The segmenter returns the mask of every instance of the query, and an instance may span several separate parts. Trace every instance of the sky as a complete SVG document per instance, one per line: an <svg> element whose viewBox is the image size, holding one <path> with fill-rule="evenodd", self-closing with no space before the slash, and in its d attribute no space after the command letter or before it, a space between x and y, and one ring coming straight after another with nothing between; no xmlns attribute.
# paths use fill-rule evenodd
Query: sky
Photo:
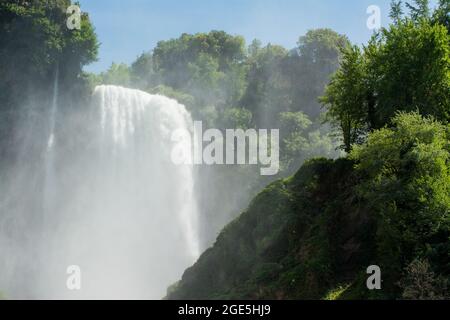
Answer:
<svg viewBox="0 0 450 320"><path fill-rule="evenodd" d="M223 30L233 35L243 35L248 44L255 38L265 43L278 44L290 49L295 47L299 37L311 29L325 27L331 28L339 33L347 35L354 44L366 43L373 31L367 27L366 22L370 15L366 9L371 5L377 5L381 10L381 25L387 26L390 0L79 0L82 11L88 12L95 27L100 42L99 61L87 66L85 70L98 73L107 69L113 62L130 64L141 54L152 50L158 41L176 38L183 33L208 32L212 30Z"/></svg>

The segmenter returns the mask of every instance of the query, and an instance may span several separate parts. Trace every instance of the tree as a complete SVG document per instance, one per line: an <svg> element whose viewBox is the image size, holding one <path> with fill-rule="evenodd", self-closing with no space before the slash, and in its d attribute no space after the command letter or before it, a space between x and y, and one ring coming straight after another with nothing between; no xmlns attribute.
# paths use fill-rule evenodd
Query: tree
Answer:
<svg viewBox="0 0 450 320"><path fill-rule="evenodd" d="M442 124L430 117L423 117L418 113L398 113L392 120L392 127L380 129L370 133L365 144L354 146L350 156L356 163L356 168L363 179L357 190L363 202L377 215L377 260L384 271L386 284L395 282L389 280L398 279L405 266L417 256L440 262L436 264L445 266L444 261L448 261L448 241L450 226L450 168L448 164L450 160L450 126Z"/></svg>
<svg viewBox="0 0 450 320"><path fill-rule="evenodd" d="M81 30L69 30L66 26L67 15L66 11L70 4L69 0L56 0L46 1L44 5L41 1L33 1L17 0L17 1L0 2L0 68L3 74L0 85L8 82L23 83L30 81L36 83L45 82L45 78L55 73L56 64L61 66L60 74L62 78L66 77L75 78L81 74L83 66L95 60L98 49L98 43L87 13L82 13Z"/></svg>
<svg viewBox="0 0 450 320"><path fill-rule="evenodd" d="M340 152L336 152L337 147L336 143L329 133L327 126L324 126L313 122L304 112L283 112L279 114L279 122L278 127L280 130L281 164L283 173L287 175L293 174L306 160L316 157L321 157L325 155L328 157L338 157Z"/></svg>
<svg viewBox="0 0 450 320"><path fill-rule="evenodd" d="M220 127L224 129L234 128L246 130L252 127L252 115L250 111L244 108L229 108L224 110L220 117Z"/></svg>
<svg viewBox="0 0 450 320"><path fill-rule="evenodd" d="M283 47L269 44L266 47L256 50L253 55L248 59L247 87L243 96L239 104L251 111L253 115L253 123L258 127L268 127L277 118L276 115L280 112L289 110L288 89L282 66L288 53Z"/></svg>
<svg viewBox="0 0 450 320"><path fill-rule="evenodd" d="M298 51L300 56L310 64L316 65L321 67L324 73L329 74L333 73L338 67L341 50L349 45L348 37L339 34L330 29L317 29L308 31L305 35L300 37L298 41Z"/></svg>
<svg viewBox="0 0 450 320"><path fill-rule="evenodd" d="M248 53L250 57L255 57L258 53L262 46L262 42L260 40L256 39L254 39L251 44L250 44L248 49Z"/></svg>
<svg viewBox="0 0 450 320"><path fill-rule="evenodd" d="M308 146L308 131L311 129L312 123L306 114L299 112L284 112L279 114L279 119L281 131L281 147L283 151L282 158L283 166L287 169L297 169L297 164L296 160L306 156L304 153Z"/></svg>
<svg viewBox="0 0 450 320"><path fill-rule="evenodd" d="M426 20L416 24L410 20L406 20L382 32L377 53L374 57L377 69L372 71L378 75L375 89L378 94L377 100L377 127L382 127L398 110L413 111L417 109L424 115L432 115L444 121L450 120L450 53L449 36L446 29L441 25L433 24Z"/></svg>
<svg viewBox="0 0 450 320"><path fill-rule="evenodd" d="M365 92L364 80L366 76L364 67L365 63L361 50L356 46L343 50L343 57L340 69L335 73L325 91L324 97L319 98L323 105L327 107L327 116L336 126L340 127L343 136L344 148L346 152L350 152L353 144L360 141L367 128L367 108L366 99L367 95Z"/></svg>
<svg viewBox="0 0 450 320"><path fill-rule="evenodd" d="M295 49L289 51L279 46L269 44L262 48L260 42L255 40L249 48L248 66L249 70L247 77L248 85L240 104L253 111L254 123L258 126L264 127L275 124L278 118L278 114L284 112L303 112L313 120L317 120L321 113L320 105L317 101L317 97L322 94L325 86L328 82L332 73L338 68L341 54L340 49L348 45L347 38L329 29L310 30L303 36L299 38L298 45Z"/></svg>
<svg viewBox="0 0 450 320"><path fill-rule="evenodd" d="M180 38L159 42L153 53L153 62L154 70L160 74L162 84L169 86L177 90L183 90L197 98L200 104L211 103L224 105L229 104L234 105L242 94L243 73L240 69L244 67L242 63L245 57L245 40L239 36L232 36L222 31L212 31L208 33L199 33L194 35L183 34Z"/></svg>
<svg viewBox="0 0 450 320"><path fill-rule="evenodd" d="M391 8L389 16L394 22L398 22L402 17L403 13L402 5L402 1L400 0L392 0L391 4Z"/></svg>
<svg viewBox="0 0 450 320"><path fill-rule="evenodd" d="M301 111L306 113L311 119L316 120L322 112L320 105L317 98L322 95L325 88L329 81L332 74L338 69L341 57L342 50L350 46L347 36L341 35L330 29L317 29L310 30L303 36L299 38L298 45L294 54L292 54L286 67L286 73L291 86L290 91L290 95L292 98L292 104L291 111Z"/></svg>
<svg viewBox="0 0 450 320"><path fill-rule="evenodd" d="M72 2L68 0L52 0L44 1L16 0L14 1L0 1L0 121L1 139L9 139L13 125L21 113L27 111L25 107L31 98L29 92L33 92L33 103L44 102L50 99L55 80L55 75L58 74L60 91L63 98L67 102L64 106L69 109L75 105L74 101L84 100L89 94L88 81L82 71L83 66L95 60L98 52L98 44L94 29L86 13L81 14L81 29L69 30L66 25L67 17L66 11ZM0 142L3 151L6 143Z"/></svg>
<svg viewBox="0 0 450 320"><path fill-rule="evenodd" d="M438 7L434 13L432 19L434 23L439 24L446 26L449 33L450 33L450 1L446 0L439 0L439 4Z"/></svg>
<svg viewBox="0 0 450 320"><path fill-rule="evenodd" d="M159 79L158 75L154 68L153 57L151 53L143 53L132 63L130 72L131 74L131 81L139 88L144 89L148 89L158 85Z"/></svg>
<svg viewBox="0 0 450 320"><path fill-rule="evenodd" d="M444 122L449 122L450 115L450 38L446 28L441 24L433 22L428 16L423 8L426 2L418 2L416 9L424 14L416 20L407 17L402 19L398 18L396 22L372 37L368 45L359 53L359 49L354 48L344 54L340 68L332 79L321 101L328 109L329 120L341 128L344 139L345 150L350 150L352 144L363 142L366 135L370 131L390 125L390 121L398 111L418 111L423 115L431 115ZM400 2L393 2L393 11L399 14Z"/></svg>
<svg viewBox="0 0 450 320"><path fill-rule="evenodd" d="M126 64L122 63L118 64L116 63L112 63L112 64L108 70L100 75L102 79L102 83L108 85L110 85L129 86L131 81L130 69L129 68Z"/></svg>
<svg viewBox="0 0 450 320"><path fill-rule="evenodd" d="M223 105L227 98L224 96L223 85L222 85L226 77L225 73L219 70L219 61L206 53L200 53L193 62L188 63L187 67L187 71L190 75L190 78L185 85L185 89L190 93L196 97L200 105L215 104L219 104Z"/></svg>
<svg viewBox="0 0 450 320"><path fill-rule="evenodd" d="M421 19L425 19L429 18L430 14L429 4L429 0L414 0L412 5L411 4L407 2L406 5L409 10L410 10L411 18L416 21L420 20Z"/></svg>

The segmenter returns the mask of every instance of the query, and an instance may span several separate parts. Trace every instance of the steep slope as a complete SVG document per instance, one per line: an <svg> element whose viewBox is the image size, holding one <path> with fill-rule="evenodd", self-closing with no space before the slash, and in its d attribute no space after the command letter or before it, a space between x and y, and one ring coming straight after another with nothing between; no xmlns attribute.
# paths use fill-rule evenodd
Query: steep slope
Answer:
<svg viewBox="0 0 450 320"><path fill-rule="evenodd" d="M181 281L169 289L168 299L320 299L341 285L348 288L347 295L365 283L365 279L361 276L370 264L369 258L374 251L372 239L374 230L369 211L365 207L354 195L353 189L358 179L353 169L353 163L347 159L333 160L318 159L308 162L292 178L273 183L253 200L247 211L223 230L214 246L203 254L197 263L185 272Z"/></svg>

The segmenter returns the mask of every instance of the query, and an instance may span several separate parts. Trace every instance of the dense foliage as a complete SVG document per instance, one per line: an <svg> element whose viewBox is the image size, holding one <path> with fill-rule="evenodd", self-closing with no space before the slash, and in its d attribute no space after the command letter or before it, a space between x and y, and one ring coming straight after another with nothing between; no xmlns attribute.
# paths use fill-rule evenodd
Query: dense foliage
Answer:
<svg viewBox="0 0 450 320"><path fill-rule="evenodd" d="M297 47L291 50L272 44L263 45L256 39L247 47L242 37L230 35L222 31L212 31L208 33L183 34L178 38L159 42L152 51L142 54L130 65L113 63L109 69L99 75L89 75L93 84L111 84L137 88L151 93L169 96L186 105L195 120L202 120L205 128L231 129L235 128L280 129L280 146L281 176L289 176L307 159L317 156L336 158L340 155L338 138L332 137L330 125L323 125L323 110L317 98L321 95L332 74L338 68L342 48L349 46L348 38L329 29L318 29L309 31L299 38ZM211 243L221 228L243 210L253 196L275 178L260 177L254 166L212 167L200 167L199 198L207 246Z"/></svg>
<svg viewBox="0 0 450 320"><path fill-rule="evenodd" d="M94 84L101 83L136 87L154 93L162 93L173 97L186 104L196 119L205 121L208 125L220 128L242 126L242 115L250 115L250 121L244 121L246 127L269 128L280 128L281 114L289 112L302 112L318 127L320 123L321 107L317 99L330 79L330 75L338 68L341 48L347 47L349 43L345 36L340 35L329 29L310 30L306 35L299 38L298 46L290 51L280 46L269 44L264 47L255 39L247 49L243 38L239 36L232 36L222 31L214 31L192 35L184 34L179 38L166 41L160 41L151 53L144 53L129 67L123 64L112 64L109 70L97 76L92 75ZM236 123L231 120L235 115ZM284 132L288 135L294 132Z"/></svg>
<svg viewBox="0 0 450 320"><path fill-rule="evenodd" d="M373 36L368 45L361 50L357 47L345 48L343 52L343 61L340 68L333 78L321 100L328 109L329 118L339 127L343 135L345 149L350 152L352 144L362 142L367 132L390 124L390 119L399 111L418 111L423 115L432 115L444 122L450 121L450 34L442 18L443 14L448 17L449 11L448 1L441 1L439 7L432 16L428 9L428 1L416 1L416 6L408 5L411 12L409 16L402 16L401 2L394 3L391 15L395 22Z"/></svg>
<svg viewBox="0 0 450 320"><path fill-rule="evenodd" d="M247 47L243 38L220 31L182 35L178 38L159 42L153 50L142 54L130 66L114 62L110 69L98 75L82 73L83 66L95 60L98 47L96 36L87 14L83 13L80 31L66 28L68 0L7 0L0 3L0 175L8 170L7 161L14 162L11 150L22 133L18 124L22 118L47 118L56 82L66 112L75 112L85 106L92 86L102 83L133 87L174 98L186 105L196 120L202 120L207 128L280 128L281 179L269 185L251 203L247 210L223 230L215 243L168 293L168 298L346 299L381 298L430 299L449 298L450 252L450 56L449 0L439 0L437 10L431 11L427 0L419 0L403 5L402 1L393 1L391 13L392 24L376 33L365 47L352 46L346 37L328 29L312 30L300 37L296 48L290 50L274 44L263 45L256 39ZM209 243L219 229L233 218L270 179L260 177L255 166L201 167L197 184L205 244ZM382 291L368 291L365 285L367 265L377 264L382 268L383 286ZM324 119L337 128L348 156L337 160L318 159L309 161L297 171L306 160L318 156L337 158L340 154ZM76 137L67 133L64 145L67 150L77 143ZM39 127L26 129L27 134L38 135ZM48 131L44 132L39 142L45 145ZM45 125L49 121L34 121ZM71 133L78 131L61 128Z"/></svg>
<svg viewBox="0 0 450 320"><path fill-rule="evenodd" d="M169 289L168 299L213 299L217 298L236 299L307 299L420 298L424 299L449 298L450 254L449 240L450 234L450 127L416 114L400 114L392 120L393 128L376 131L369 135L368 142L355 149L350 158L333 161L321 159L308 162L291 178L273 183L254 199L247 211L223 230L213 248L205 252L196 264L186 271L181 281ZM373 264L380 265L383 279L382 290L369 291L366 287L366 267Z"/></svg>
<svg viewBox="0 0 450 320"><path fill-rule="evenodd" d="M357 147L352 151L351 158L357 161L356 169L362 172L366 181L359 186L358 194L363 197L379 217L379 227L377 232L378 262L390 277L384 285L392 286L399 277L406 263L410 263L413 256L433 262L433 266L437 271L449 273L450 249L449 237L450 219L450 125L445 126L430 118L423 119L417 114L402 114L392 118L393 129L384 128L370 134L366 144Z"/></svg>
<svg viewBox="0 0 450 320"><path fill-rule="evenodd" d="M224 299L450 299L450 127L449 123L450 101L450 40L448 30L448 1L440 1L436 12L430 12L427 0L419 0L405 6L411 14L404 16L402 1L393 2L391 16L394 24L374 35L367 47L343 46L340 67L331 80L321 101L327 108L327 119L340 129L348 157L334 161L318 159L308 162L291 178L273 183L253 200L248 210L224 229L211 249L205 252L196 264L186 271L181 281L169 289L168 299ZM377 264L382 269L383 289L371 291L366 287L366 267ZM292 112L281 113L282 126L300 131L310 125L308 118ZM287 135L286 150L296 149L304 143L303 136Z"/></svg>
<svg viewBox="0 0 450 320"><path fill-rule="evenodd" d="M69 16L66 12L71 3L69 0L54 0L42 1L10 0L0 2L0 141L1 151L6 153L12 141L13 129L19 118L35 109L41 115L48 111L49 102L52 98L54 83L57 75L62 99L67 101L66 105L70 108L80 101L89 97L88 87L81 68L96 59L98 47L97 39L87 14L83 14L81 18L81 29L70 30L67 26L67 20Z"/></svg>

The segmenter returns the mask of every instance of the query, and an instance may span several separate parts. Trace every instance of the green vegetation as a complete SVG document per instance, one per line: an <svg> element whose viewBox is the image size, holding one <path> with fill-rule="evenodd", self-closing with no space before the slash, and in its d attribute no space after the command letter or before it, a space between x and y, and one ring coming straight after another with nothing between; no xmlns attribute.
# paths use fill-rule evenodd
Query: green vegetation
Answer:
<svg viewBox="0 0 450 320"><path fill-rule="evenodd" d="M254 199L247 211L223 230L214 246L205 253L193 267L187 270L179 284L168 296L172 299L316 299L411 298L421 287L421 278L425 277L427 287L420 297L448 296L449 287L441 288L449 277L450 195L450 127L416 114L400 114L392 120L394 126L370 133L368 142L354 149L349 159L330 160L320 159L307 162L293 177L273 183ZM372 264L381 265L384 286L381 291L369 291L366 287L366 267ZM431 263L422 271L413 265L417 259Z"/></svg>
<svg viewBox="0 0 450 320"><path fill-rule="evenodd" d="M185 272L181 281L168 294L168 299L237 299L450 299L450 127L449 123L450 101L450 37L448 31L448 2L442 0L436 12L428 11L428 1L422 0L407 5L411 15L405 17L402 2L394 2L391 13L394 23L374 36L367 47L341 46L342 61L320 101L327 107L327 119L340 130L348 156L337 160L318 159L309 161L292 177L272 184L256 197L246 211L223 230L213 247L203 254L196 264ZM294 132L305 130L311 123L303 113L283 112L280 117L284 127ZM373 264L381 266L383 283L381 290L369 291L366 286L366 268ZM284 136L285 150L295 150L304 144L304 135L293 133Z"/></svg>
<svg viewBox="0 0 450 320"><path fill-rule="evenodd" d="M332 127L324 124L324 112L317 98L322 93L332 74L338 67L342 48L349 46L348 38L329 29L318 29L309 31L299 38L297 46L291 50L270 43L265 46L256 39L248 47L241 36L234 36L221 31L212 31L208 33L184 34L177 38L159 42L153 50L142 54L130 65L113 63L107 71L97 75L89 74L89 83L93 86L100 84L109 84L135 88L154 94L161 94L175 99L185 105L195 120L201 120L205 128L280 129L280 175L274 179L292 175L305 160L317 156L336 158L340 156L339 138L331 135ZM237 216L256 193L275 178L261 177L254 166L215 166L199 168L199 194L208 194L199 197L202 219L202 236L208 246L213 241L222 227Z"/></svg>
<svg viewBox="0 0 450 320"><path fill-rule="evenodd" d="M416 6L408 5L411 10L410 16L403 16L400 3L394 3L391 15L394 19L394 23L373 36L369 44L361 50L357 47L344 48L341 67L331 80L321 101L327 107L330 120L342 131L345 150L350 151L353 144L363 142L366 134L372 130L379 129L388 124L397 111L418 111L423 115L431 115L446 123L450 120L450 58L449 35L446 25L440 23L443 13L448 17L449 9L448 1L441 1L440 6L432 17L428 10L428 1L416 1Z"/></svg>
<svg viewBox="0 0 450 320"><path fill-rule="evenodd" d="M83 14L81 18L81 30L69 30L66 25L67 17L66 11L70 4L70 0L54 0L44 1L14 0L14 1L0 1L0 149L4 156L3 161L9 157L12 137L17 121L27 113L30 109L35 111L40 116L45 113L52 98L55 75L58 69L59 86L61 94L60 98L68 102L64 105L70 110L85 105L90 95L87 78L82 71L82 67L96 59L98 47L97 39L87 14Z"/></svg>
<svg viewBox="0 0 450 320"><path fill-rule="evenodd" d="M186 271L176 290L169 295L169 299L241 299L318 299L326 296L330 290L345 282L352 281L366 261L372 249L366 239L373 231L368 213L353 196L352 191L358 178L352 168L353 164L350 160L331 160L319 159L307 163L291 178L273 183L253 200L248 210L223 230L213 248L204 253L195 265ZM327 184L320 183L323 179L327 179Z"/></svg>
<svg viewBox="0 0 450 320"><path fill-rule="evenodd" d="M208 33L183 34L178 38L159 42L152 51L142 54L129 66L122 64L114 64L105 72L99 75L91 75L91 84L111 84L137 88L155 94L161 94L174 98L186 106L195 120L202 120L205 128L280 129L281 176L286 177L294 173L305 160L316 156L337 157L341 154L338 149L339 139L330 135L331 127L323 124L324 112L317 98L322 93L332 74L338 68L341 49L349 45L347 38L329 29L310 30L299 38L297 47L290 50L274 44L263 45L256 39L247 47L243 37L230 35L222 31L212 31ZM243 210L253 196L274 179L260 176L253 166L200 168L199 193L208 195L199 199L203 217L206 242L209 246L221 228Z"/></svg>
<svg viewBox="0 0 450 320"><path fill-rule="evenodd" d="M293 172L308 156L316 154L336 156L335 148L337 144L328 136L329 130L326 126L321 126L323 112L317 98L323 91L332 73L338 68L341 49L349 45L347 38L329 29L310 30L306 35L299 38L298 46L290 51L280 46L269 44L263 48L260 41L254 40L247 49L244 40L241 36L232 36L222 31L214 31L192 35L183 33L179 38L166 41L160 41L151 53L144 53L130 66L115 63L105 72L97 76L91 74L91 84L109 84L133 87L153 93L159 93L175 98L187 106L195 119L204 121L208 127L221 128L281 128L282 134L286 139L282 145L283 161L286 175ZM289 114L291 118L302 117L308 125L284 125L288 121ZM318 151L308 150L315 144L319 145ZM302 146L294 146L296 140L302 140Z"/></svg>
<svg viewBox="0 0 450 320"><path fill-rule="evenodd" d="M438 299L449 298L450 250L450 52L449 0L440 0L435 11L430 11L428 0L419 0L403 5L402 1L393 1L391 13L392 24L376 33L365 47L352 46L347 38L329 29L311 30L299 38L297 46L291 50L272 44L263 45L256 39L248 47L243 38L218 31L195 34L183 34L178 38L159 42L154 50L142 54L130 66L116 63L99 75L83 73L82 67L96 59L98 42L87 13L82 16L81 30L69 30L66 26L68 0L11 0L0 2L0 169L9 168L5 163L14 161L13 148L18 120L28 117L47 117L57 74L64 113L76 112L86 106L93 86L100 84L122 85L172 97L186 105L195 120L202 120L207 128L280 128L281 179L275 182L259 176L255 167L202 167L197 184L205 241L238 213L263 186L270 184L254 198L247 210L222 231L216 241L168 292L169 299ZM374 263L382 268L383 290L369 291L366 287L366 268ZM77 138L67 137L65 157L69 157ZM341 138L345 156L336 150L339 144L330 132ZM319 156L339 159L307 160Z"/></svg>

